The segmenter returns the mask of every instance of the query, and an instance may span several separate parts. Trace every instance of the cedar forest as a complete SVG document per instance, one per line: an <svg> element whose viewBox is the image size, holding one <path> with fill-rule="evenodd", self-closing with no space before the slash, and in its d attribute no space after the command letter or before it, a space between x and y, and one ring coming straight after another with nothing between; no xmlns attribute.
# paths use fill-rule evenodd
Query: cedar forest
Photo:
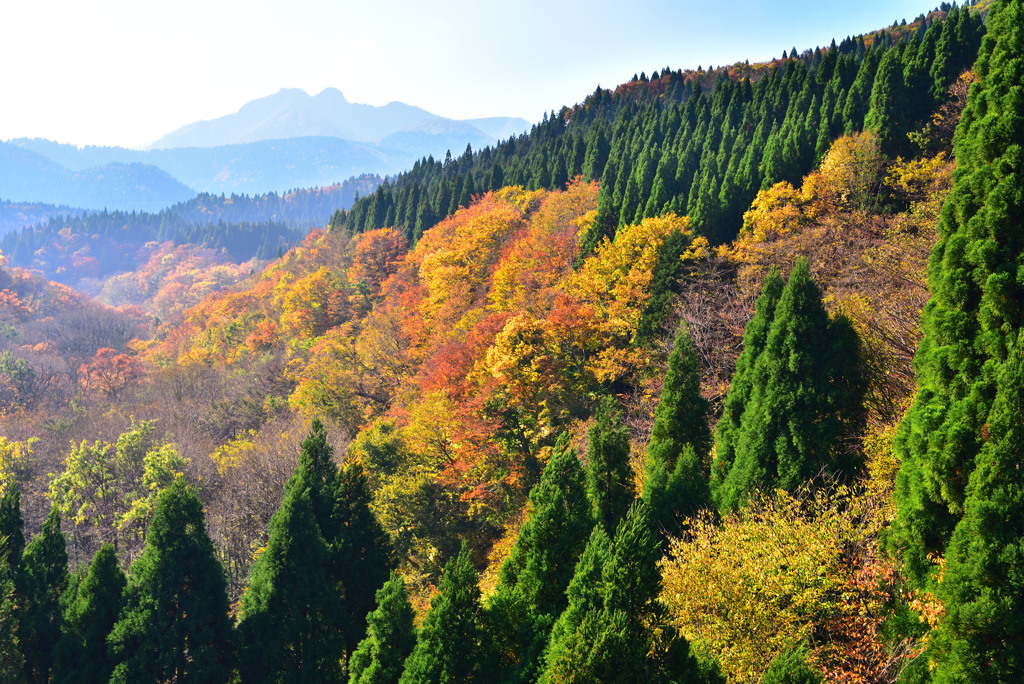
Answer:
<svg viewBox="0 0 1024 684"><path fill-rule="evenodd" d="M941 8L886 29L764 63L653 72L548 115L527 134L439 161L429 157L392 179L355 179L362 195L288 250L289 227L262 209L286 198L207 198L184 214L72 216L6 236L0 276L0 682L808 682L1019 682L1024 673L1024 182L1024 0L984 0ZM237 223L201 223L197 215L240 210ZM337 197L325 191L301 198L305 212Z"/></svg>

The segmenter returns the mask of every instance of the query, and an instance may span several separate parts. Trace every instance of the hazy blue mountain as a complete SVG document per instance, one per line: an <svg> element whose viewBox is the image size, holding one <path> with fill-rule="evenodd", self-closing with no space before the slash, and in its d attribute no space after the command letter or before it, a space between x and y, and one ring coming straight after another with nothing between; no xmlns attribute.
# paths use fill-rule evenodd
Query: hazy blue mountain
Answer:
<svg viewBox="0 0 1024 684"><path fill-rule="evenodd" d="M357 142L378 143L398 132L409 130L428 131L431 124L462 124L469 137L462 141L461 148L477 139L487 139L487 145L507 136L512 131L519 132L527 130L530 124L524 120L505 117L458 122L435 115L420 108L397 102L381 106L350 103L338 89L329 88L312 97L300 89L283 89L272 95L249 102L240 108L238 112L211 120L192 123L163 137L151 145L152 149L187 147L211 147L260 141L306 137L335 137Z"/></svg>
<svg viewBox="0 0 1024 684"><path fill-rule="evenodd" d="M237 113L209 121L200 121L173 132L145 150L91 146L80 147L41 139L19 139L0 144L0 196L15 202L36 202L96 209L155 211L192 197L197 192L251 195L333 185L359 174L392 175L408 169L422 157L442 158L449 149L455 157L463 153L468 143L476 150L528 130L531 124L520 118L496 117L458 121L437 116L422 109L396 102L380 107L347 102L341 92L330 88L313 97L298 89L286 89L244 105Z"/></svg>
<svg viewBox="0 0 1024 684"><path fill-rule="evenodd" d="M0 143L0 194L13 202L31 202L87 208L101 209L107 207L133 211L143 210L155 211L174 203L186 200L194 196L195 192L164 171L152 165L136 162L110 163L95 167L73 170L31 150L8 143Z"/></svg>

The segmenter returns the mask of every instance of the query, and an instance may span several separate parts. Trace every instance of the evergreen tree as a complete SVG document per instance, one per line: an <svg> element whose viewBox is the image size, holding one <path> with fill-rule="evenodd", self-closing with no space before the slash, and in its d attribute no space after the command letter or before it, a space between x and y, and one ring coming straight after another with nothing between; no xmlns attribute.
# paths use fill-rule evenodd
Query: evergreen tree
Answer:
<svg viewBox="0 0 1024 684"><path fill-rule="evenodd" d="M724 404L723 414L717 425L715 435L715 458L713 463L711 485L712 494L716 506L722 508L723 484L734 463L742 416L753 391L753 369L766 344L769 330L774 319L775 310L785 285L777 270L773 268L764 281L762 292L755 305L755 313L745 328L743 349L737 360L736 368Z"/></svg>
<svg viewBox="0 0 1024 684"><path fill-rule="evenodd" d="M417 637L413 622L415 615L407 595L404 580L393 571L391 577L377 593L377 608L367 616L367 636L353 653L349 664L350 684L396 684L401 676L406 660L415 646Z"/></svg>
<svg viewBox="0 0 1024 684"><path fill-rule="evenodd" d="M628 434L622 424L617 402L614 397L606 396L601 399L595 416L596 420L589 432L588 463L586 471L586 491L592 507L594 518L611 536L636 496L630 463L630 443Z"/></svg>
<svg viewBox="0 0 1024 684"><path fill-rule="evenodd" d="M811 277L809 264L799 259L778 303L763 351L754 364L750 397L744 409L736 439L735 461L718 492L723 508L734 509L743 504L753 490L763 488L794 489L823 470L832 473L845 471L848 466L836 440L843 424L856 404L858 341L852 327L845 318L830 319L822 304L821 293Z"/></svg>
<svg viewBox="0 0 1024 684"><path fill-rule="evenodd" d="M900 49L888 50L880 62L871 91L869 110L865 119L864 128L877 133L882 152L893 158L904 151L908 144L906 135L908 126L907 116L909 107L903 75L903 68Z"/></svg>
<svg viewBox="0 0 1024 684"><path fill-rule="evenodd" d="M294 485L307 491L313 508L314 518L328 549L328 579L335 595L343 597L336 622L342 630L346 650L353 649L365 637L366 617L375 605L375 593L386 581L393 564L391 542L369 507L372 496L361 466L354 463L339 471L333 460L333 453L321 422L317 418L312 424L310 433L303 443Z"/></svg>
<svg viewBox="0 0 1024 684"><path fill-rule="evenodd" d="M112 630L122 607L123 591L128 581L119 566L112 544L104 544L94 557L86 574L77 585L69 585L65 593L64 630L56 650L53 681L57 684L102 684L109 681L114 665L107 648L106 640Z"/></svg>
<svg viewBox="0 0 1024 684"><path fill-rule="evenodd" d="M24 660L19 644L15 584L15 570L9 560L10 555L7 537L0 536L0 684L15 684L21 681Z"/></svg>
<svg viewBox="0 0 1024 684"><path fill-rule="evenodd" d="M370 509L372 497L366 476L361 465L355 461L345 466L337 476L333 512L337 534L331 545L331 553L337 572L338 581L343 589L344 637L347 649L351 651L366 635L366 617L376 604L376 592L387 580L393 567L392 546L390 538Z"/></svg>
<svg viewBox="0 0 1024 684"><path fill-rule="evenodd" d="M0 538L6 539L6 550L11 570L15 577L14 581L18 584L18 576L25 545L23 522L20 506L20 488L14 484L6 488L0 500Z"/></svg>
<svg viewBox="0 0 1024 684"><path fill-rule="evenodd" d="M819 684L822 680L820 675L807 664L806 653L803 649L792 649L783 652L775 658L762 676L759 684Z"/></svg>
<svg viewBox="0 0 1024 684"><path fill-rule="evenodd" d="M502 566L497 587L491 598L489 609L490 628L507 681L535 681L537 668L555 621L567 605L566 591L594 523L591 506L585 492L583 468L564 437L558 441L538 484L530 491L530 512L508 557Z"/></svg>
<svg viewBox="0 0 1024 684"><path fill-rule="evenodd" d="M241 602L241 618L238 627L242 650L240 661L243 682L280 682L335 681L340 678L345 645L343 639L340 604L341 599L328 576L328 551L315 520L310 497L298 478L293 476L280 507L271 520L267 547L253 565L250 584Z"/></svg>
<svg viewBox="0 0 1024 684"><path fill-rule="evenodd" d="M60 600L67 581L67 556L64 536L61 530L59 513L54 506L46 518L41 532L25 549L21 570L24 576L23 589L20 606L19 642L25 659L24 668L25 680L29 682L49 682L53 666L54 651L62 631L62 615Z"/></svg>
<svg viewBox="0 0 1024 684"><path fill-rule="evenodd" d="M1019 336L1002 370L985 432L985 442L980 451L968 485L963 517L956 526L949 545L942 581L936 590L946 610L928 654L934 666L932 674L934 682L1016 682L1024 669L1024 475L1019 468L1024 441L1024 336Z"/></svg>
<svg viewBox="0 0 1024 684"><path fill-rule="evenodd" d="M556 664L570 659L575 636L579 633L584 620L590 614L595 613L603 608L603 596L602 571L611 558L611 542L602 525L595 525L582 555L576 566L573 577L567 590L567 606L554 625L549 643L544 656L545 668L539 682L559 681L555 671Z"/></svg>
<svg viewBox="0 0 1024 684"><path fill-rule="evenodd" d="M651 510L652 519L657 528L668 531L675 531L677 517L689 515L711 502L708 486L709 473L706 465L711 443L711 436L707 421L709 403L700 395L700 379L698 363L687 326L683 322L678 330L665 377L661 396L656 412L647 453L643 498Z"/></svg>
<svg viewBox="0 0 1024 684"><path fill-rule="evenodd" d="M483 628L483 619L477 573L472 565L468 546L464 543L458 555L447 564L437 593L426 616L415 647L407 660L400 681L404 684L420 684L446 682L468 682L488 679L486 634Z"/></svg>
<svg viewBox="0 0 1024 684"><path fill-rule="evenodd" d="M975 66L979 81L972 87L953 142L957 165L953 187L937 224L939 237L927 268L931 297L922 319L923 338L916 358L919 392L900 428L894 445L901 460L896 496L898 511L895 542L903 549L909 574L923 584L931 573L928 553L942 553L964 509L966 486L982 445L1001 364L1014 337L1019 335L1024 319L1024 285L1019 274L1024 271L1024 179L1020 151L1024 146L1024 127L1019 94L1024 84L1024 55L1021 48L1024 6L1020 0L997 0L989 13L988 31Z"/></svg>
<svg viewBox="0 0 1024 684"><path fill-rule="evenodd" d="M661 542L653 532L647 506L641 501L636 501L620 525L601 573L600 582L594 582L595 561L600 560L602 541L599 535L592 538L593 552L588 546L572 583L578 591L585 581L595 586L570 597L570 604L553 635L540 681L639 682L700 681L700 669L685 639L670 634L663 649L656 643L655 630L664 620L664 610L658 602L661 580L658 562L661 556Z"/></svg>
<svg viewBox="0 0 1024 684"><path fill-rule="evenodd" d="M179 478L160 496L149 530L144 551L131 567L124 606L108 640L117 664L110 682L172 681L227 682L235 666L234 635L230 620L225 578L206 530L201 503L192 489Z"/></svg>

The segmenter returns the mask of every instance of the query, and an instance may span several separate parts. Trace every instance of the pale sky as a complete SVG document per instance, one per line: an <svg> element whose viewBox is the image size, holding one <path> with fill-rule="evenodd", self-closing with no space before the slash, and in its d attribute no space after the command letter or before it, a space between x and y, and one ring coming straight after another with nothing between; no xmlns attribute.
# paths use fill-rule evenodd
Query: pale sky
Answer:
<svg viewBox="0 0 1024 684"><path fill-rule="evenodd" d="M0 140L36 136L77 144L142 146L187 123L233 113L246 102L292 86L315 94L328 87L339 88L349 101L378 105L398 100L453 119L515 115L535 122L547 111L579 102L598 85L611 88L638 72L767 60L795 46L799 51L892 24L935 8L939 0L724 0L635 0L619 3L606 0L521 0L515 3L491 3L479 0L290 0L286 3L251 0L0 0L0 64L4 64L0 116Z"/></svg>

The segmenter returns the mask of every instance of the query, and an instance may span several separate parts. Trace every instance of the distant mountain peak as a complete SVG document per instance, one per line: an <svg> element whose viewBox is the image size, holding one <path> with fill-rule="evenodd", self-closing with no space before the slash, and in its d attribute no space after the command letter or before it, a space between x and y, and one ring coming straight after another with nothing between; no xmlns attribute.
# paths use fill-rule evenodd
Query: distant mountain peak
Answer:
<svg viewBox="0 0 1024 684"><path fill-rule="evenodd" d="M314 96L299 88L282 88L273 94L250 101L233 114L187 125L161 138L152 145L151 149L195 147L204 148L264 141L311 137L334 137L353 142L377 144L398 134L435 127L463 130L474 146L493 143L499 138L494 133L512 129L527 130L530 124L524 120L504 117L486 121L488 125L477 125L485 120L458 121L438 116L416 106L394 101L382 106L351 103L338 88L329 87ZM503 122L495 127L494 121Z"/></svg>

